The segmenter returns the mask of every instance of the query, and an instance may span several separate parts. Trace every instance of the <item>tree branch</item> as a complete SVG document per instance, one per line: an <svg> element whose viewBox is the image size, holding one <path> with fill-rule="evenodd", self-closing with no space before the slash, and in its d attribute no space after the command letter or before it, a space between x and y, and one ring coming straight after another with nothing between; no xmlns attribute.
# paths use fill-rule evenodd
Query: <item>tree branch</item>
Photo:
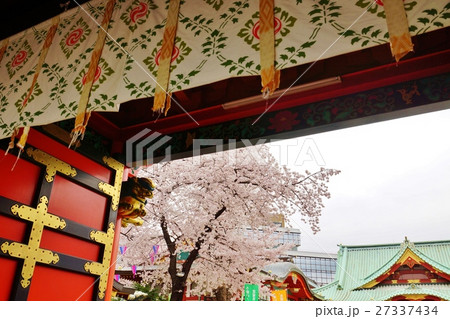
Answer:
<svg viewBox="0 0 450 319"><path fill-rule="evenodd" d="M194 261L198 256L199 252L205 240L204 234L205 236L207 233L211 233L212 229L209 225L205 225L204 230L200 235L195 244L195 248L189 253L189 255L182 268L184 273L184 277L185 275L187 279L187 276L191 268ZM209 221L217 220L226 210L226 208L224 205L222 208L217 211L214 215L214 218Z"/></svg>
<svg viewBox="0 0 450 319"><path fill-rule="evenodd" d="M170 254L169 255L169 268L168 270L170 275L172 279L172 284L174 281L175 283L177 270L176 269L176 256L177 258L175 251L176 251L175 242L171 240L167 227L167 222L164 215L163 217L162 215L160 224L163 234L163 236Z"/></svg>

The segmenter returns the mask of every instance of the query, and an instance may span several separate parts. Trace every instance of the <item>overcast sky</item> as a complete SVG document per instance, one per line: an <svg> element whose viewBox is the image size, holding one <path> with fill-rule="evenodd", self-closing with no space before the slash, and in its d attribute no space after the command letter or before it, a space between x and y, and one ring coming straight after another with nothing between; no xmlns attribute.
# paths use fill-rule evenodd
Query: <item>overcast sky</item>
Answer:
<svg viewBox="0 0 450 319"><path fill-rule="evenodd" d="M450 110L445 110L345 129L307 136L294 140L287 140L276 145L298 144L297 151L290 146L288 159L280 158L280 146L271 146L273 153L292 168L302 171L320 167L312 161L307 161L301 166L295 164L299 148L303 145L316 145L327 167L341 170L341 174L334 176L329 184L331 198L325 201L325 206L320 221L321 231L315 235L297 218L292 225L302 230L302 250L335 253L340 243L347 245L392 243L401 243L406 235L410 241L450 240ZM310 141L305 143L306 138L311 138L314 144Z"/></svg>

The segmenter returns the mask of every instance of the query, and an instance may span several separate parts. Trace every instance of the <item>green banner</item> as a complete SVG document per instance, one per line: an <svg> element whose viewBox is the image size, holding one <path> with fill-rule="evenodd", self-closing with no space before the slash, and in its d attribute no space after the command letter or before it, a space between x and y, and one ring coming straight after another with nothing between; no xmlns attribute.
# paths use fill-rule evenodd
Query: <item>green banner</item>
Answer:
<svg viewBox="0 0 450 319"><path fill-rule="evenodd" d="M258 301L259 299L259 286L255 284L245 284L244 289L244 300L247 301Z"/></svg>

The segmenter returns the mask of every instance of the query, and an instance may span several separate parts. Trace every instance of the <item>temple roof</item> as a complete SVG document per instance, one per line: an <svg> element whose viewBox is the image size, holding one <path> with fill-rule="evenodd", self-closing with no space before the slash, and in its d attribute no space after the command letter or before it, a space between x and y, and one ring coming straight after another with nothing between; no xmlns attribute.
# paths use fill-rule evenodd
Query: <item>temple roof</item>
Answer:
<svg viewBox="0 0 450 319"><path fill-rule="evenodd" d="M314 293L311 289L317 285L317 284L306 276L303 273L300 268L293 263L289 262L279 262L268 265L266 265L261 271L269 276L271 280L281 283L286 283L288 287L287 288L290 292L290 294L296 295L297 300L321 300L321 297ZM304 282L304 285L299 283L298 279Z"/></svg>
<svg viewBox="0 0 450 319"><path fill-rule="evenodd" d="M337 289L337 283L336 281L326 286L324 286L318 289L314 289L314 292L319 295L325 296L325 300L348 301L385 301L399 295L430 295L439 297L445 300L450 300L450 290L449 285L443 284L419 284L421 285L412 284L392 286L380 286L375 289L349 290L341 290Z"/></svg>
<svg viewBox="0 0 450 319"><path fill-rule="evenodd" d="M155 82L167 13L166 1L128 1L116 1L108 32L108 41L104 44L95 74L88 110L95 110L87 123L88 131L78 150L92 144L95 152L100 145L122 162L139 166L141 161L126 153L126 142L144 138L145 129L171 136L165 147L170 145L173 159L192 155L192 139L251 140L289 138L404 116L448 108L448 94L450 59L450 25L448 1L406 1L405 6L414 50L397 63L392 55L384 9L380 2L360 1L346 2L324 1L320 8L316 0L276 1L276 68L281 71L279 94L289 89L280 100L271 97L270 111L261 95L258 1L203 1L201 5L191 7L184 1L180 7L175 47L168 90L173 93L173 105L165 116L150 110L156 86ZM9 139L15 128L34 126L65 142L74 126L73 120L79 110L84 113L85 102L80 108L80 97L89 63L98 35L97 21L103 16L106 0L78 1L80 8L70 1L67 11L60 13L58 21L50 18L65 8L66 1L51 0L52 5L30 0L21 1L5 0L0 3L0 13L4 27L0 36L0 56L0 93L4 107L0 109L0 139ZM161 148L152 156L157 159L163 156L165 148ZM288 115L289 125L282 121Z"/></svg>
<svg viewBox="0 0 450 319"><path fill-rule="evenodd" d="M295 265L294 263L288 262L278 262L268 265L266 265L262 270L262 272L269 274L276 280L281 282L285 280L288 275L292 272L295 272L302 275L306 280L307 278L303 273L300 268Z"/></svg>
<svg viewBox="0 0 450 319"><path fill-rule="evenodd" d="M450 241L417 242L413 243L405 238L404 243L361 246L340 246L337 262L338 264L335 280L331 283L315 290L314 291L327 299L340 300L386 300L393 296L403 294L432 294L448 300L450 296L450 285L446 284L415 284L413 289L408 285L398 285L387 286L377 285L371 289L364 289L369 284L388 272L393 266L398 264L401 258L408 252L417 257L438 271L446 274L450 274Z"/></svg>

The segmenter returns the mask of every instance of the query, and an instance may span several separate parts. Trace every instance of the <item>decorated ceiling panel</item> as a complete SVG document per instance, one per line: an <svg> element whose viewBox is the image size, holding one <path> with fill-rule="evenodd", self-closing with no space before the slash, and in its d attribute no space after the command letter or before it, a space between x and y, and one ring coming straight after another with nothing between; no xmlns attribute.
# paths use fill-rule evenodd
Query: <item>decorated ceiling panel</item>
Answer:
<svg viewBox="0 0 450 319"><path fill-rule="evenodd" d="M0 42L0 138L10 137L16 128L46 124L76 117L83 102L81 95L86 83L93 82L87 105L87 111L117 111L121 103L134 99L154 96L159 67L163 54L161 53L170 3L177 1L141 0L95 0L61 14L58 21L49 20ZM238 76L260 75L261 70L260 45L261 26L259 1L237 1L203 0L194 3L181 0L170 65L168 92L175 92ZM275 52L275 68L279 70L386 43L390 40L382 1L356 0L351 1L307 0L275 0L273 25ZM404 0L404 6L411 36L450 26L450 5L446 0L426 1ZM99 25L103 21L107 34L104 46L99 51ZM114 3L111 19L105 23L104 14L108 2ZM99 57L97 66L91 67L93 74L87 74L94 55ZM53 25L58 26L53 37L50 31Z"/></svg>

